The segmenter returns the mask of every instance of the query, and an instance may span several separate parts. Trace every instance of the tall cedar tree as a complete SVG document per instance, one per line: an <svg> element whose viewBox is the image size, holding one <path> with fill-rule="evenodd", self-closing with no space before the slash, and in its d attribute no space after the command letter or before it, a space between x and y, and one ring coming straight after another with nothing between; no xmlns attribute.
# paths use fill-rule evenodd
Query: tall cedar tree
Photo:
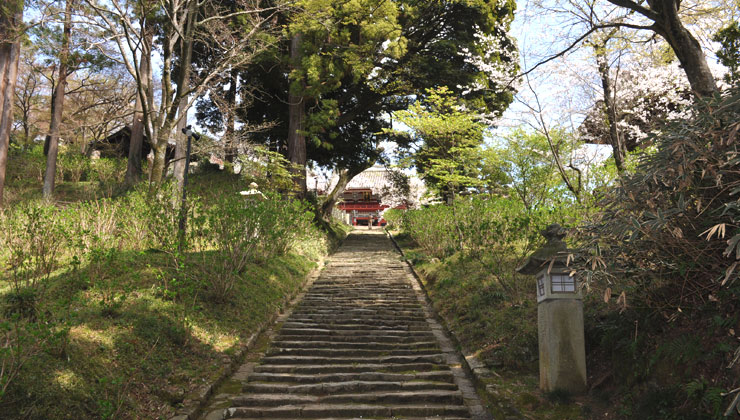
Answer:
<svg viewBox="0 0 740 420"><path fill-rule="evenodd" d="M16 82L20 56L20 39L24 4L22 0L13 0L4 3L0 8L0 208L2 206L10 136L13 120L12 115L13 98Z"/></svg>
<svg viewBox="0 0 740 420"><path fill-rule="evenodd" d="M376 134L391 126L386 116L392 111L405 109L414 95L422 96L427 87L446 86L472 109L482 112L500 112L511 103L513 92L502 83L492 80L486 72L486 65L509 64L512 70L516 69L512 55L489 51L481 41L482 35L498 38L503 49L515 51L514 44L505 36L515 8L515 2L471 1L436 1L404 0L391 2L372 0L355 1L348 8L346 2L307 0L299 2L301 7L280 15L276 24L286 26L287 37L273 48L261 55L240 73L240 95L245 106L236 108L237 118L242 122L257 124L267 121L276 122L272 129L253 135L254 139L287 156L301 156L293 149L300 140L288 143L287 139L299 124L291 123L289 107L304 107L303 129L297 134L305 136L306 158L295 162L302 168L309 160L321 166L332 168L349 180L377 160L381 152L377 146L384 138ZM218 126L224 118L215 103L206 99L199 102L198 119ZM465 51L481 59L477 64L466 56ZM291 43L300 45L291 58ZM341 192L339 188L330 193L330 199ZM299 44L294 35L301 35Z"/></svg>

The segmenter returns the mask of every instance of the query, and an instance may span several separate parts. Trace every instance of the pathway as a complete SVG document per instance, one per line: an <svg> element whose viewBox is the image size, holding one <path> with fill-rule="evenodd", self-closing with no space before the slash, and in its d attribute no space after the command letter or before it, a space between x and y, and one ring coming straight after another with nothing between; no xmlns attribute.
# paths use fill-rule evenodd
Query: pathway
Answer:
<svg viewBox="0 0 740 420"><path fill-rule="evenodd" d="M240 395L231 398L231 407L224 410L223 418L245 419L260 418L298 419L302 418L325 419L394 418L417 419L487 419L486 414L460 364L460 359L440 325L436 322L420 288L388 238L380 231L355 230L345 241L275 335L269 349L259 363L251 365Z"/></svg>

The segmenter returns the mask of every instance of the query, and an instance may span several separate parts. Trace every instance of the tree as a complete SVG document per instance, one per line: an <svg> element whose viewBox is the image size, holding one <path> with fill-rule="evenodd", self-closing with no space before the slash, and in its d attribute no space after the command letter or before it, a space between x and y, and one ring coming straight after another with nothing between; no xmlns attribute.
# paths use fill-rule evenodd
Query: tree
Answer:
<svg viewBox="0 0 740 420"><path fill-rule="evenodd" d="M77 144L79 152L86 153L90 142L106 138L110 133L125 126L130 122L133 111L131 105L135 98L135 89L125 69L118 66L113 66L96 72L85 71L84 77L70 77L67 91L65 95L68 99L68 103L65 107L66 117L66 128L63 132L68 133L68 143L73 141Z"/></svg>
<svg viewBox="0 0 740 420"><path fill-rule="evenodd" d="M135 8L139 3L134 4L120 0L105 2L86 0L97 15L96 23L111 32L120 52L119 58L135 78L145 121L144 126L154 152L154 160L150 170L150 186L154 187L162 181L164 174L166 149L172 132L195 100L203 94L212 79L229 67L246 63L270 43L270 39L261 35L270 29L271 16L281 9L279 5L263 8L258 0L240 0L235 12L231 12L218 1L180 0L162 3L156 13L160 18L157 27L157 39L161 46L161 94L157 110L152 109L147 98L154 96L152 90L154 86L148 86L133 58L148 53L146 40L149 35L132 18ZM217 43L219 48L213 50L214 58L212 67L192 71L192 40L197 39L209 39L211 44ZM230 24L236 16L242 24L237 27ZM188 98L185 107L180 105L183 98Z"/></svg>
<svg viewBox="0 0 740 420"><path fill-rule="evenodd" d="M624 161L627 151L624 140L618 128L616 97L610 72L610 61L607 52L610 42L617 33L618 28L612 28L608 32L604 32L602 36L592 42L603 93L604 116L603 120L605 125L608 129L608 142L611 146L617 170L621 173L624 169Z"/></svg>
<svg viewBox="0 0 740 420"><path fill-rule="evenodd" d="M149 124L151 120L144 112L145 108L153 112L154 106L152 59L152 51L154 31L154 9L150 3L142 1L137 4L137 12L139 16L139 31L138 64L135 58L133 64L138 71L134 76L136 81L135 107L131 127L131 135L125 180L125 184L130 187L141 181L142 168L141 157L145 131L153 134L153 126L145 130L145 124Z"/></svg>
<svg viewBox="0 0 740 420"><path fill-rule="evenodd" d="M713 41L720 43L720 48L716 53L719 60L729 71L725 76L725 80L732 85L736 85L740 79L740 25L735 21L718 31L713 38Z"/></svg>
<svg viewBox="0 0 740 420"><path fill-rule="evenodd" d="M658 0L648 1L648 8L631 0L607 0L612 4L629 10L645 17L653 23L645 27L637 26L641 29L648 29L663 37L673 50L686 74L693 91L698 95L703 97L710 96L717 91L715 80L711 72L702 49L698 41L684 25L679 14L681 4L681 0ZM619 23L618 26L631 27L630 23Z"/></svg>
<svg viewBox="0 0 740 420"><path fill-rule="evenodd" d="M19 77L15 91L15 109L16 113L15 120L20 127L23 133L23 142L27 142L31 141L38 135L40 131L38 127L41 108L43 101L42 91L47 87L44 82L44 78L34 59L35 49L24 49L20 63Z"/></svg>
<svg viewBox="0 0 740 420"><path fill-rule="evenodd" d="M255 106L240 108L238 115L243 122L256 123L275 121L274 127L254 136L255 140L287 154L286 134L289 130L288 108L290 89L302 96L306 114L303 130L306 136L306 159L338 171L358 172L381 153L376 148L383 136L374 135L391 126L387 114L407 107L411 97L424 95L426 87L447 86L473 109L490 114L501 113L512 100L513 90L508 87L508 79L515 73L518 61L513 41L505 35L514 11L514 3L479 0L424 1L410 0L387 2L365 0L345 9L341 7L345 2L305 2L305 8L313 13L306 20L283 15L279 18L290 24L293 32L302 34L302 66L291 71L289 64L289 41L285 40L253 62L239 77L247 95L254 95L254 100L244 102ZM364 11L379 6L384 7L377 14ZM251 85L260 88L247 91Z"/></svg>
<svg viewBox="0 0 740 420"><path fill-rule="evenodd" d="M423 182L416 177L411 177L400 170L396 168L390 168L386 167L387 173L386 178L388 183L380 192L382 204L387 205L389 209L397 208L416 209L420 208L425 189Z"/></svg>
<svg viewBox="0 0 740 420"><path fill-rule="evenodd" d="M53 193L55 180L59 138L59 128L62 120L65 90L67 83L68 72L70 57L70 39L71 33L73 8L75 7L75 0L66 0L65 5L63 29L61 42L58 59L58 75L55 88L53 93L51 123L49 127L48 140L47 161L42 190L44 199L49 200L53 199Z"/></svg>
<svg viewBox="0 0 740 420"><path fill-rule="evenodd" d="M23 0L12 0L0 6L0 207L2 206L9 145L10 134L12 127L12 114L13 100L20 56L20 40L22 32L23 18Z"/></svg>
<svg viewBox="0 0 740 420"><path fill-rule="evenodd" d="M677 63L646 65L634 62L624 64L618 73L611 71L608 77L611 81L612 91L614 129L618 129L621 145L624 151L633 151L640 147L646 146L645 142L651 134L656 134L666 122L690 117L690 108L693 102L693 96L684 72ZM579 134L582 140L588 143L605 144L613 144L610 138L611 122L607 123L604 114L605 109L604 102L597 102L586 115L585 119L579 128Z"/></svg>
<svg viewBox="0 0 740 420"><path fill-rule="evenodd" d="M683 20L688 14L706 12L692 7L681 10L681 0L651 0L646 3L629 0L606 0L614 7L608 7L595 0L569 0L561 2L557 1L554 7L545 7L549 11L568 18L571 30L575 27L580 29L581 35L569 39L569 45L531 68L528 72L554 59L562 56L574 49L596 32L613 28L621 28L635 32L648 31L651 39L655 33L663 38L672 49L680 63L695 94L700 97L710 96L717 91L717 86L701 46L699 42L684 24Z"/></svg>
<svg viewBox="0 0 740 420"><path fill-rule="evenodd" d="M559 207L564 202L573 201L569 196L570 191L559 175L555 156L545 135L536 131L526 130L519 128L508 133L501 139L502 143L491 148L492 154L486 157L495 159L498 167L505 173L504 190L506 195L513 196L520 200L527 211L531 212L548 207ZM555 129L550 132L557 154L563 156L570 156L574 153L573 144L568 133L561 129Z"/></svg>
<svg viewBox="0 0 740 420"><path fill-rule="evenodd" d="M417 148L410 156L410 160L425 183L439 193L449 202L459 193L469 188L480 185L479 169L482 160L480 147L483 141L484 125L478 121L476 114L469 111L459 102L447 87L428 89L422 101L417 102L406 110L394 113L394 117L411 129L412 142Z"/></svg>

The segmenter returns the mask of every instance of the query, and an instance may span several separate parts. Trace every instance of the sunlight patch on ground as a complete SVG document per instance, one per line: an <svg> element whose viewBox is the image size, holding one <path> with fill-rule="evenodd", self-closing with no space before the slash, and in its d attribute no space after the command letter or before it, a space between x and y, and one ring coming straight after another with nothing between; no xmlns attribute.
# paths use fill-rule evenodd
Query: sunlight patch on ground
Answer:
<svg viewBox="0 0 740 420"><path fill-rule="evenodd" d="M240 341L240 337L237 335L213 330L213 327L203 327L196 324L190 324L192 335L203 343L206 343L218 352L224 352L238 345Z"/></svg>
<svg viewBox="0 0 740 420"><path fill-rule="evenodd" d="M112 327L102 331L95 330L85 325L82 325L71 328L69 334L72 341L85 342L96 344L101 347L110 348L114 347L114 341L115 333Z"/></svg>
<svg viewBox="0 0 740 420"><path fill-rule="evenodd" d="M70 369L59 369L54 374L54 382L59 385L59 387L65 390L72 390L83 386L81 378L74 372Z"/></svg>

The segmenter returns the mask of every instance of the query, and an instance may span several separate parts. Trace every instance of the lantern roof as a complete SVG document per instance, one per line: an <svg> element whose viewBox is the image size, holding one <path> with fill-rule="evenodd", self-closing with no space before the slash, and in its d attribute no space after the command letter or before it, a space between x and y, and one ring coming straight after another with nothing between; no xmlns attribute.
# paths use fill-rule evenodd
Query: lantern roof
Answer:
<svg viewBox="0 0 740 420"><path fill-rule="evenodd" d="M547 242L526 259L523 265L517 268L516 271L522 274L529 275L535 275L552 262L561 266L565 265L569 252L563 239L566 235L566 231L559 224L551 224L544 230L539 233L546 238Z"/></svg>

